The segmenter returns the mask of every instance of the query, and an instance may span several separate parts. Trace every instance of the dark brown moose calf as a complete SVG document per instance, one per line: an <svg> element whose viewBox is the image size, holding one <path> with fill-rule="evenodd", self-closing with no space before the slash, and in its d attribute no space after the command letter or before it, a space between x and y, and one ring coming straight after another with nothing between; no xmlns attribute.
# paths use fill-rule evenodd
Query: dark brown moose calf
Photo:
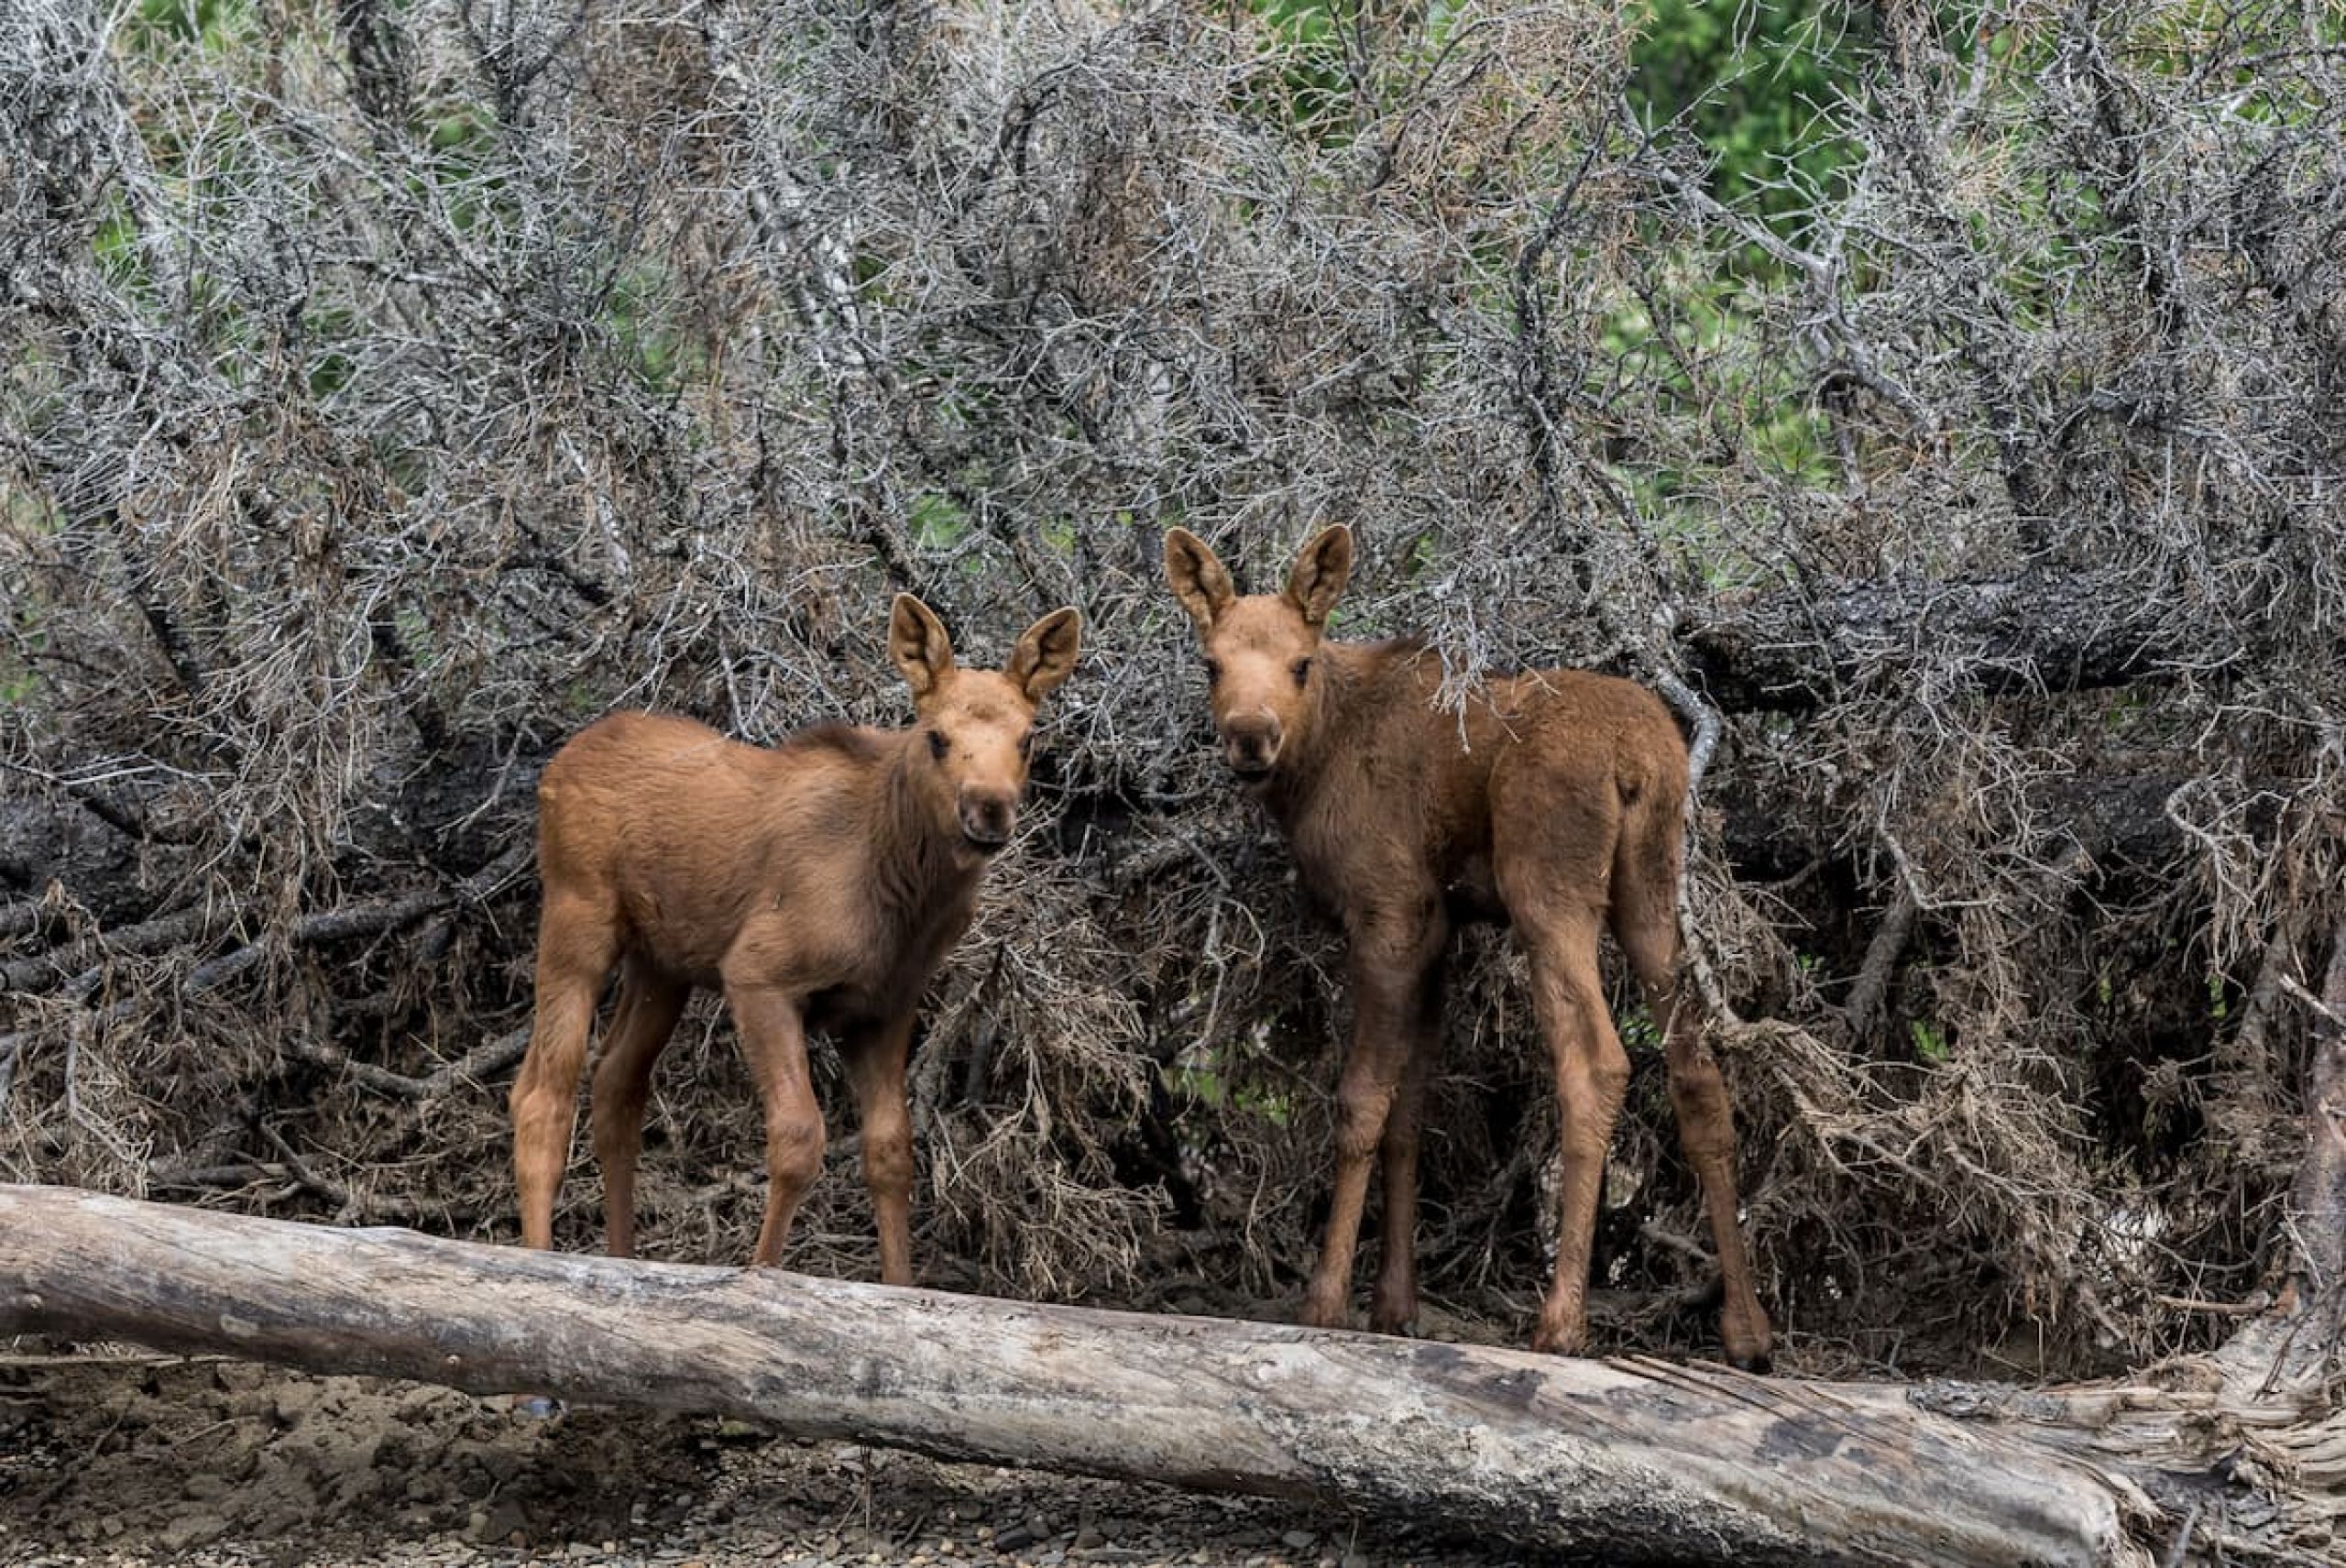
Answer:
<svg viewBox="0 0 2346 1568"><path fill-rule="evenodd" d="M1601 987L1596 940L1608 919L1665 1036L1670 1089L1685 1148L1701 1181L1725 1280L1723 1338L1730 1360L1753 1368L1767 1363L1771 1331L1753 1289L1737 1216L1731 1111L1718 1072L1676 994L1675 892L1682 859L1688 753L1667 708L1636 684L1581 671L1541 671L1485 680L1459 713L1436 707L1439 662L1413 640L1359 645L1323 639L1322 627L1351 571L1353 537L1342 525L1324 530L1302 550L1283 593L1239 597L1228 571L1201 540L1178 528L1165 541L1172 591L1198 626L1224 759L1283 828L1308 892L1340 918L1347 935L1355 1027L1339 1085L1336 1179L1325 1241L1301 1313L1307 1324L1343 1325L1372 1156L1381 1150L1385 1188L1380 1271L1370 1321L1383 1332L1403 1330L1417 1313L1413 1235L1420 1105L1440 1033L1442 971L1453 925L1475 918L1511 923L1529 959L1538 1018L1553 1059L1562 1124L1562 1195L1556 1272L1533 1338L1534 1348L1576 1354L1585 1343L1585 1285L1604 1162L1629 1073Z"/></svg>
<svg viewBox="0 0 2346 1568"><path fill-rule="evenodd" d="M865 1174L876 1212L883 1281L910 1284L909 1203L914 1170L904 1075L917 1004L938 964L970 921L983 866L1009 839L1025 783L1035 709L1069 674L1078 655L1078 613L1062 608L1030 627L1000 673L957 668L945 628L918 599L899 595L893 608L889 646L914 695L916 724L897 732L822 724L771 751L734 742L687 718L641 713L615 713L580 732L549 763L539 784L542 893L534 1033L510 1098L524 1243L548 1248L598 991L616 964L619 993L590 1094L595 1151L603 1174L609 1252L631 1253L634 1179L648 1080L694 985L722 989L764 1107L770 1192L753 1261L777 1262L801 1197L819 1170L825 1126L810 1086L806 1030L833 1033L860 1104Z"/></svg>

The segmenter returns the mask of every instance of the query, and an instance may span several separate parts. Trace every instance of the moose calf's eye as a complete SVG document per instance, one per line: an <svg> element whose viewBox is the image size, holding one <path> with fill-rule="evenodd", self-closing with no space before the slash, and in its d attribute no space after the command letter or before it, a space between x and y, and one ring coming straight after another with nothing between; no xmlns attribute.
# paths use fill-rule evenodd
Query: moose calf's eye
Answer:
<svg viewBox="0 0 2346 1568"><path fill-rule="evenodd" d="M928 743L933 757L938 760L944 759L949 751L949 742L947 737L938 731L931 730L928 734Z"/></svg>
<svg viewBox="0 0 2346 1568"><path fill-rule="evenodd" d="M1292 666L1292 675L1298 686L1301 688L1307 682L1313 662L1310 657L1295 661Z"/></svg>

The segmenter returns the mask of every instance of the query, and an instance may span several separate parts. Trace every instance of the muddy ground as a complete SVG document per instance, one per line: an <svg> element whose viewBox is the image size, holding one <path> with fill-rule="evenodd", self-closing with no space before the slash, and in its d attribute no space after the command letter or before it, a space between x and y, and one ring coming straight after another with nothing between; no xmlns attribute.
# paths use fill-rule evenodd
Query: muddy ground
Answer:
<svg viewBox="0 0 2346 1568"><path fill-rule="evenodd" d="M952 1464L833 1442L800 1443L736 1421L581 1408L545 1420L451 1390L371 1378L314 1376L229 1360L82 1354L0 1357L0 1564L265 1568L557 1562L667 1568L732 1563L1002 1565L1203 1563L1297 1568L1492 1568L1529 1559L1497 1543L1322 1508Z"/></svg>

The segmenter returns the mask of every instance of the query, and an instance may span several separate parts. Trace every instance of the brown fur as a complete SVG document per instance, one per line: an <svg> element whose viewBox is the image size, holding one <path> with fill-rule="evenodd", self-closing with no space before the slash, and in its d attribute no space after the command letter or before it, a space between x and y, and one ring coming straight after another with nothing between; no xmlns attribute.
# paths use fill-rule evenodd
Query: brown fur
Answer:
<svg viewBox="0 0 2346 1568"><path fill-rule="evenodd" d="M1754 1293L1736 1214L1731 1116L1723 1084L1674 984L1680 946L1675 916L1688 774L1686 748L1666 707L1633 683L1581 671L1541 671L1485 680L1459 714L1436 707L1439 663L1414 641L1357 645L1323 639L1322 627L1351 571L1351 532L1337 526L1306 545L1282 594L1243 597L1204 543L1181 529L1167 536L1167 570L1175 594L1197 624L1224 756L1286 831L1305 888L1340 920L1347 934L1355 1028L1340 1082L1336 1180L1326 1239L1301 1314L1312 1325L1342 1325L1372 1155L1381 1153L1385 1187L1382 1257L1371 1324L1398 1332L1416 1316L1413 1238L1420 1111L1440 1031L1442 973L1452 929L1471 919L1510 923L1529 956L1540 1025L1552 1055L1562 1117L1562 1188L1557 1271L1532 1342L1536 1348L1577 1353L1585 1342L1584 1292L1603 1165L1629 1069L1606 1008L1596 960L1598 932L1608 921L1644 988L1663 1038L1681 1136L1702 1181L1725 1280L1724 1337L1731 1359L1756 1366L1769 1356L1770 1328Z"/></svg>
<svg viewBox="0 0 2346 1568"><path fill-rule="evenodd" d="M633 1185L649 1076L694 985L723 990L765 1109L770 1196L753 1261L777 1262L801 1197L819 1169L825 1129L809 1081L804 1034L811 1027L835 1035L859 1103L885 1281L910 1284L909 1197L914 1174L904 1076L918 999L972 914L981 872L1013 828L1036 706L1073 668L1079 641L1075 611L1061 609L1027 630L1003 672L958 670L943 627L918 600L899 595L891 620L891 651L915 695L916 725L897 732L819 724L771 751L735 742L688 718L618 712L582 730L549 763L539 784L542 908L533 1038L510 1095L524 1243L548 1248L597 992L616 964L619 992L591 1094L595 1151L604 1177L608 1250L622 1256L633 1249Z"/></svg>

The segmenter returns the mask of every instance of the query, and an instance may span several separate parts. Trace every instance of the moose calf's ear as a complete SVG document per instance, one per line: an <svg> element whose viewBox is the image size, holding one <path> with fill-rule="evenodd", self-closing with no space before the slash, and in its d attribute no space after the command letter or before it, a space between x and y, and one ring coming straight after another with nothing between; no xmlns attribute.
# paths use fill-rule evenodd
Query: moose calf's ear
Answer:
<svg viewBox="0 0 2346 1568"><path fill-rule="evenodd" d="M1354 541L1350 527L1340 523L1324 529L1306 544L1295 562L1284 595L1313 627L1322 626L1348 580L1354 558Z"/></svg>
<svg viewBox="0 0 2346 1568"><path fill-rule="evenodd" d="M1202 540L1178 526L1168 532L1165 542L1165 563L1168 578L1175 596L1196 624L1201 636L1210 632L1215 621L1236 596L1233 582L1227 569Z"/></svg>
<svg viewBox="0 0 2346 1568"><path fill-rule="evenodd" d="M1073 671L1080 651L1080 616L1072 607L1063 607L1036 620L1019 639L1003 673L1023 690L1030 702L1036 703L1064 682Z"/></svg>
<svg viewBox="0 0 2346 1568"><path fill-rule="evenodd" d="M889 632L889 651L918 703L929 697L954 663L949 637L940 620L925 604L912 595L901 593L893 600Z"/></svg>

